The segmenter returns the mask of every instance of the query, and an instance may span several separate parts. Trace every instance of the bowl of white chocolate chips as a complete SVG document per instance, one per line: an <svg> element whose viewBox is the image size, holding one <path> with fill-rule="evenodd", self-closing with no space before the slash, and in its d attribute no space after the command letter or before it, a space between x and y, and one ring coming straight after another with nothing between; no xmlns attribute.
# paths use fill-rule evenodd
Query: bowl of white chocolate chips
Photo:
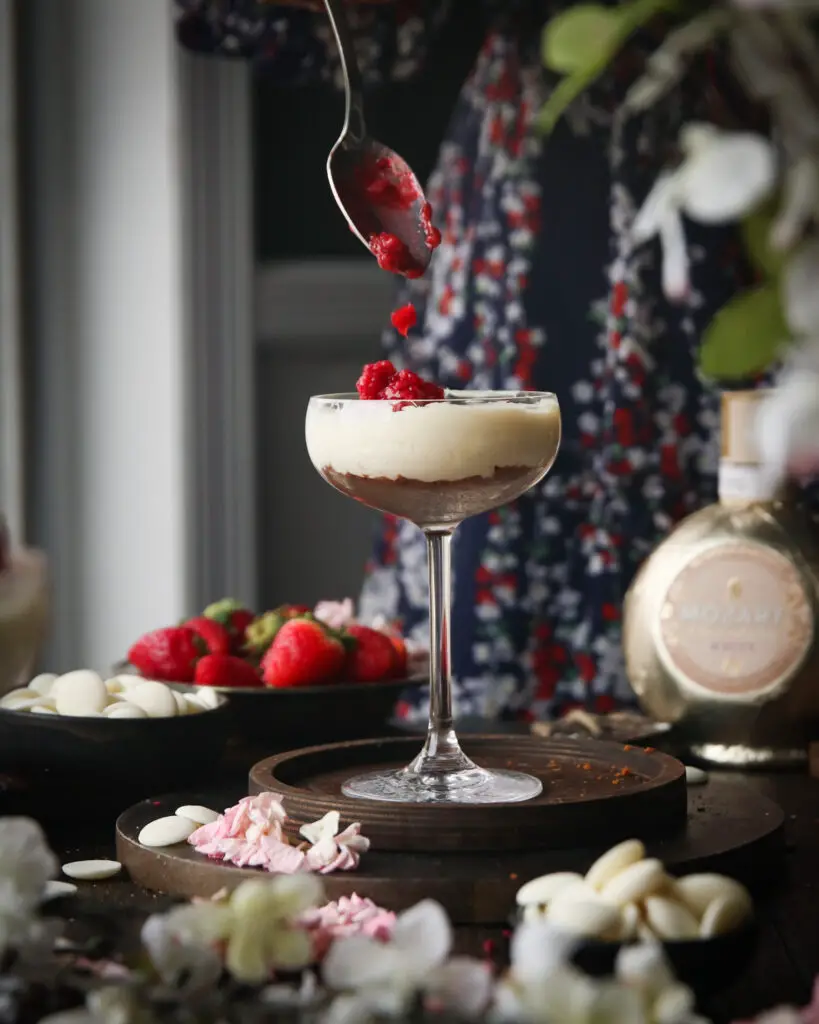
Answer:
<svg viewBox="0 0 819 1024"><path fill-rule="evenodd" d="M212 771L224 750L230 730L228 699L217 693L179 685L172 686L133 675L118 675L107 679L85 668L60 675L42 674L0 698L0 769L19 774L48 773L61 783L69 779L93 789L120 787L142 796L201 781L203 773Z"/></svg>
<svg viewBox="0 0 819 1024"><path fill-rule="evenodd" d="M602 977L612 973L618 950L624 945L641 942L660 943L678 977L701 996L722 989L741 973L753 953L755 937L753 902L748 890L733 878L713 873L692 874L677 878L669 874L659 859L647 856L643 843L637 839L624 841L600 856L584 875L568 871L551 873L527 882L516 894L517 918L524 921L547 921L556 928L579 938L574 960L585 972Z"/></svg>

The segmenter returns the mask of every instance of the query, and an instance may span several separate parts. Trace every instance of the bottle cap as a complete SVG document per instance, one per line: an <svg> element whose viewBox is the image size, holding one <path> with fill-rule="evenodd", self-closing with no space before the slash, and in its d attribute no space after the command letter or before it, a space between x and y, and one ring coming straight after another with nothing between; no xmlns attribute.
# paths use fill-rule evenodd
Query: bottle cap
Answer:
<svg viewBox="0 0 819 1024"><path fill-rule="evenodd" d="M755 427L756 415L761 401L770 395L770 390L763 389L752 391L727 391L722 393L721 422L721 458L732 463L757 465L760 461L756 442Z"/></svg>

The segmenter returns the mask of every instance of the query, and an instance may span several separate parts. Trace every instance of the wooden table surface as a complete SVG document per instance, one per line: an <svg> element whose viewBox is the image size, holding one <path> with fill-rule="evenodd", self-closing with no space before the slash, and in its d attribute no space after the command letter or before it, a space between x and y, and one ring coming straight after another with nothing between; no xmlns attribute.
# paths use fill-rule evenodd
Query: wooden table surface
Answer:
<svg viewBox="0 0 819 1024"><path fill-rule="evenodd" d="M771 889L758 902L759 940L755 958L744 977L704 1008L717 1024L742 1021L783 1002L807 1003L815 975L819 974L819 781L797 774L762 775L754 774L742 777L744 782L778 803L786 813L787 853L781 877L771 879ZM164 909L172 901L136 887L123 877L107 882L82 885L79 896L63 903L63 914L84 932L103 910L107 921L114 920L112 940L123 952L136 947L140 925L146 914ZM49 829L49 838L62 862L89 857L114 857L114 820L108 815L105 821ZM499 959L503 959L506 941L501 931L459 929L457 940L460 952L482 956L488 942L493 944Z"/></svg>

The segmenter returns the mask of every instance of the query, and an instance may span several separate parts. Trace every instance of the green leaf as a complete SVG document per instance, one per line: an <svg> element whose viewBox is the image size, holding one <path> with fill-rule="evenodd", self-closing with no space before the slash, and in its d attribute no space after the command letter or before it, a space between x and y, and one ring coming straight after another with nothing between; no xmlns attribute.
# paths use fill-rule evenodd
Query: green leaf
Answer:
<svg viewBox="0 0 819 1024"><path fill-rule="evenodd" d="M788 257L788 252L775 250L770 245L769 240L772 226L778 212L778 201L766 203L744 218L741 224L742 234L747 253L753 265L767 277L774 279L778 278Z"/></svg>
<svg viewBox="0 0 819 1024"><path fill-rule="evenodd" d="M778 290L775 284L770 283L751 291L745 292L735 297L715 315L704 333L699 355L699 365L702 372L713 379L738 380L756 375L766 369L776 357L781 346L788 341L789 333L784 317Z"/></svg>
<svg viewBox="0 0 819 1024"><path fill-rule="evenodd" d="M663 10L673 9L680 0L632 0L614 9L608 9L592 4L574 5L552 19L544 28L541 45L543 62L549 69L566 73L565 77L558 83L539 113L537 126L545 134L550 133L569 105L604 72L619 50L633 33Z"/></svg>
<svg viewBox="0 0 819 1024"><path fill-rule="evenodd" d="M607 61L619 44L621 21L617 10L593 4L577 4L571 6L553 18L545 27L542 38L542 59L546 68L565 74L570 74L585 69L603 59Z"/></svg>

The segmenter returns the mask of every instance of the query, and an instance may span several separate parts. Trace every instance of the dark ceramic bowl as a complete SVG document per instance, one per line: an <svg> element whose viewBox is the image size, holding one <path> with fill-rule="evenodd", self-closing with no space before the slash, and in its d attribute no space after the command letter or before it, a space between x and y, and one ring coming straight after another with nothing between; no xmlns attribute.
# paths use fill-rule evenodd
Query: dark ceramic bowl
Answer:
<svg viewBox="0 0 819 1024"><path fill-rule="evenodd" d="M0 709L0 772L27 779L35 779L57 791L63 789L91 799L105 792L119 794L123 802L179 789L212 774L224 751L230 734L231 720L228 699L221 697L219 707L199 713L170 718L136 719L82 718Z"/></svg>
<svg viewBox="0 0 819 1024"><path fill-rule="evenodd" d="M705 999L727 988L741 976L748 966L753 956L757 938L755 925L750 923L737 930L711 939L662 943L664 953L677 978L691 989L699 1000ZM622 943L595 941L586 941L578 949L573 958L574 963L584 971L595 977L604 977L613 975L617 955L622 947Z"/></svg>
<svg viewBox="0 0 819 1024"><path fill-rule="evenodd" d="M402 692L428 685L428 676L415 675L406 679L366 683L335 682L327 685L281 689L265 688L217 688L218 692L229 699L234 738L269 755L301 746L379 737L391 733L389 725Z"/></svg>

